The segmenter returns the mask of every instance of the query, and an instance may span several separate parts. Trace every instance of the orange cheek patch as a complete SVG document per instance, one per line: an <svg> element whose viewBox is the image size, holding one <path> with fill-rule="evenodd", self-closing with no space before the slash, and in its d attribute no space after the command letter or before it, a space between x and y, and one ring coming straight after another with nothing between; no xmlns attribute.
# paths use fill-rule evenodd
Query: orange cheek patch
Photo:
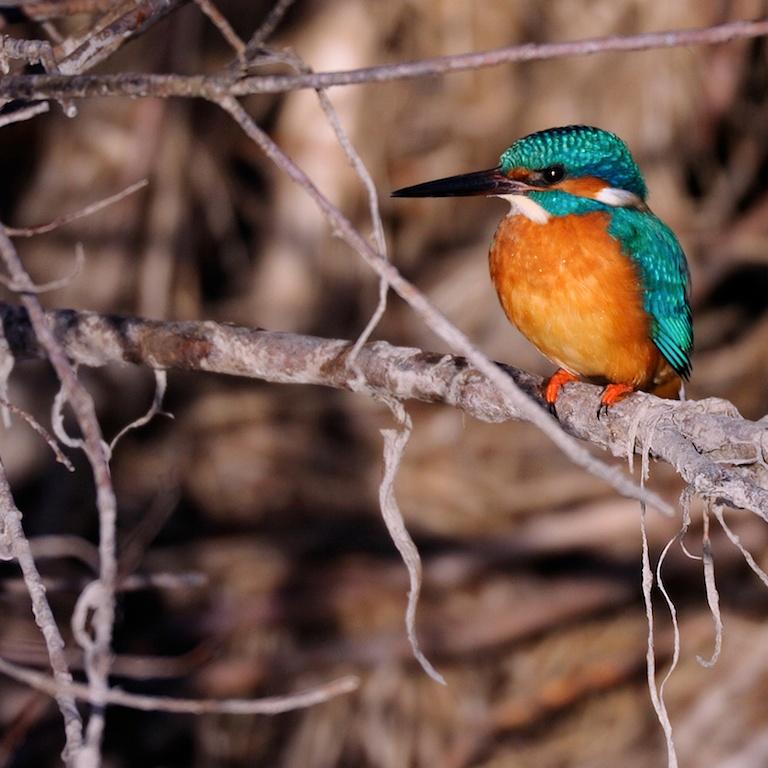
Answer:
<svg viewBox="0 0 768 768"><path fill-rule="evenodd" d="M595 198L599 192L608 186L604 181L595 177L581 177L579 178L566 179L556 184L541 187L542 191L551 190L560 190L581 197ZM531 177L530 171L521 167L515 167L505 174L508 178L517 181L526 182L530 181Z"/></svg>
<svg viewBox="0 0 768 768"><path fill-rule="evenodd" d="M581 177L583 178L566 179L559 183L551 186L549 189L558 189L571 194L582 197L595 198L599 192L608 186L605 182L595 177Z"/></svg>
<svg viewBox="0 0 768 768"><path fill-rule="evenodd" d="M530 173L527 169L520 167L516 167L509 170L505 175L510 179L517 181L528 181L530 177Z"/></svg>

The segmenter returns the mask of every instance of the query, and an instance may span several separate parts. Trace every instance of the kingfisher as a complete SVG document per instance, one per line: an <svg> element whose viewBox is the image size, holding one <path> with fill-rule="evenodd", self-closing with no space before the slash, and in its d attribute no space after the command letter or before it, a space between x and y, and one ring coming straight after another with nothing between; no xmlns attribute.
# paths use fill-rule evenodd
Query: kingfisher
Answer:
<svg viewBox="0 0 768 768"><path fill-rule="evenodd" d="M646 183L626 144L617 135L593 126L572 125L540 131L520 138L503 152L495 168L430 181L394 191L393 197L487 196L505 198L511 209L497 227L489 253L490 275L505 315L558 370L543 385L543 397L553 413L560 388L571 381L583 380L603 385L597 416L635 390L643 390L664 398L677 399L690 372L693 347L692 313L689 302L690 277L685 255L674 233L648 208Z"/></svg>

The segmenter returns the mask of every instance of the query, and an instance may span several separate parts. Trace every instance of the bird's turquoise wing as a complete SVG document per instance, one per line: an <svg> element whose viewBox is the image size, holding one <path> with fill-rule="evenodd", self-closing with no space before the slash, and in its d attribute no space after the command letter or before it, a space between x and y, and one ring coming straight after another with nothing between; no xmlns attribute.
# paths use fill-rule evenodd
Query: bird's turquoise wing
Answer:
<svg viewBox="0 0 768 768"><path fill-rule="evenodd" d="M689 289L689 273L685 256L673 232L650 212L627 208L619 208L612 212L609 233L619 241L623 250L635 263L639 270L644 292L644 308L652 318L651 335L654 342L664 357L680 376L686 378L690 375L693 343L692 315L688 299Z"/></svg>

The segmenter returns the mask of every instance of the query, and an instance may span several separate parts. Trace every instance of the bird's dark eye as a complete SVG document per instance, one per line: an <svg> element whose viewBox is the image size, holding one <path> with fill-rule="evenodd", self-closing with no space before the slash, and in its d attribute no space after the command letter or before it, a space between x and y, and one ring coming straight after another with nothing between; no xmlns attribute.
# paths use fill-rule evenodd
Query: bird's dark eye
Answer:
<svg viewBox="0 0 768 768"><path fill-rule="evenodd" d="M542 169L539 172L541 175L543 181L548 184L554 184L563 180L566 174L564 166L560 164L555 164Z"/></svg>

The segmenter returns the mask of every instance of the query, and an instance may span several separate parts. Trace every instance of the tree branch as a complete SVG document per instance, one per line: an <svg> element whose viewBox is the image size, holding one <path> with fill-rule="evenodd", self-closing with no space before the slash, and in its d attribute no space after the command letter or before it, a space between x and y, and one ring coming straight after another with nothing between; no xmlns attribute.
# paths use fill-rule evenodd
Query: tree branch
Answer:
<svg viewBox="0 0 768 768"><path fill-rule="evenodd" d="M97 75L16 75L0 78L0 98L29 100L54 98L61 99L79 99L97 96L141 96L203 98L214 99L226 96L241 96L369 83L378 83L433 76L527 61L546 60L611 52L625 52L698 45L711 45L768 35L768 20L734 22L705 28L663 31L627 36L613 36L555 43L515 45L488 51L430 58L424 60L334 72L323 72L292 75L259 75L240 77L236 74L206 76L197 74L193 76L128 73ZM60 62L62 72L68 68L65 62Z"/></svg>
<svg viewBox="0 0 768 768"><path fill-rule="evenodd" d="M751 511L768 520L768 425L743 419L729 402L716 399L680 402L665 401L639 392L613 407L600 421L595 416L600 387L580 383L567 386L557 400L561 426L570 434L621 457L647 452L671 465L701 496ZM279 383L310 384L357 391L356 372L346 364L353 342L263 330L211 322L167 322L67 310L46 313L54 336L75 364L97 367L115 363L141 364L154 369L198 370L259 379ZM400 347L381 341L363 345L355 362L368 390L393 397L451 405L482 421L495 422L526 418L487 378L469 365L465 358ZM43 355L24 309L0 303L0 318L9 347L18 361ZM542 379L506 365L502 368L527 395L544 407L539 391Z"/></svg>

